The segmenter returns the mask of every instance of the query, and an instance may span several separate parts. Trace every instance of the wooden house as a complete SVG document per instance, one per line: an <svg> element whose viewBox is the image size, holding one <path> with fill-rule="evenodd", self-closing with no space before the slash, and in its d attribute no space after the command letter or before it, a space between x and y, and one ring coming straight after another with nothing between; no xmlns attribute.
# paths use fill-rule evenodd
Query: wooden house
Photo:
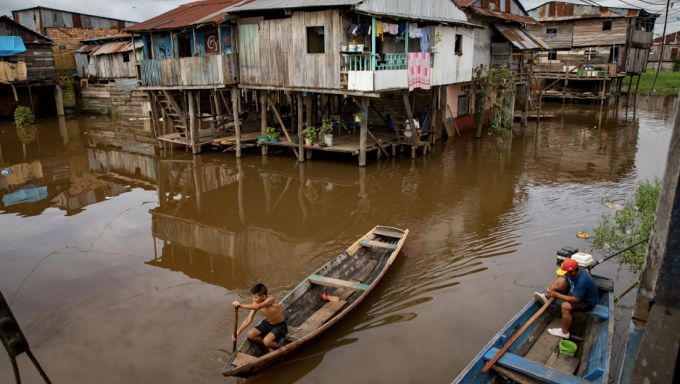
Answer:
<svg viewBox="0 0 680 384"><path fill-rule="evenodd" d="M653 40L653 45L650 49L649 57L647 66L647 70L652 70L656 71L660 60L661 62L660 71L671 71L679 65L680 59L680 31L665 35L667 36L658 37ZM664 43L663 54L661 50L662 41Z"/></svg>
<svg viewBox="0 0 680 384"><path fill-rule="evenodd" d="M30 106L36 115L54 110L54 86L56 78L53 55L51 48L52 44L51 40L15 22L7 16L0 16L0 43L3 47L0 57L0 117L7 117L12 115L17 105ZM4 49L10 46L14 49Z"/></svg>
<svg viewBox="0 0 680 384"><path fill-rule="evenodd" d="M140 39L133 42L131 34L122 33L120 34L100 37L80 41L84 45L75 52L75 58L77 65L77 72L80 78L89 78L97 80L136 79L137 75L136 68L136 63L140 61L142 57L143 43Z"/></svg>
<svg viewBox="0 0 680 384"><path fill-rule="evenodd" d="M371 150L391 156L386 149L397 143L427 150L430 140L410 132L420 111L431 122L430 137L435 137L435 126L440 126L438 117L446 106L446 85L470 81L472 73L473 51L473 25L467 22L466 14L450 0L431 0L415 2L407 0L253 0L232 6L226 10L238 19L239 87L259 93L262 135L267 127L267 107L273 112L275 124L286 136L279 142L264 143L263 152L270 146L291 147L300 161L304 161L306 152L316 150L351 153L359 156L359 166L366 165L366 152ZM358 114L361 124L359 136L339 135L330 146L307 145L303 143L303 129L321 126L324 116L339 122L338 126L353 126L352 113ZM376 128L375 134L368 130L369 123ZM416 98L419 111L413 109L413 102ZM416 88L424 88L425 92L410 92ZM384 135L377 132L380 127L386 128ZM369 104L375 113L369 114ZM282 118L287 112L291 118ZM297 130L297 139L291 136Z"/></svg>
<svg viewBox="0 0 680 384"><path fill-rule="evenodd" d="M516 78L519 94L526 94L532 88L528 86L531 78L531 65L533 57L536 52L548 50L547 44L527 29L526 25L534 25L538 23L535 19L531 17L518 0L503 1L499 0L456 0L456 4L467 12L470 22L486 27L482 29L475 29L473 69L483 65L488 67L507 66L511 69ZM458 108L452 108L450 113L456 120L456 125L461 129L466 129L472 127L473 123L472 113L474 100L470 100L470 95L461 87L449 87L449 104ZM524 111L527 104L521 96L518 100L524 105L519 106Z"/></svg>
<svg viewBox="0 0 680 384"><path fill-rule="evenodd" d="M194 153L199 153L202 145L226 142L231 142L237 145L237 156L240 156L240 128L238 116L240 100L236 88L239 78L234 25L225 12L226 8L238 2L238 0L204 0L186 4L160 15L127 28L126 31L140 37L143 43L143 59L139 62L138 75L141 89L147 92L151 105L152 119L157 138L162 141L190 146ZM159 117L163 117L164 127L158 123Z"/></svg>
<svg viewBox="0 0 680 384"><path fill-rule="evenodd" d="M550 46L551 50L542 55L536 68L537 77L544 81L543 95L551 96L603 100L613 93L619 92L624 75L640 75L646 68L650 48L652 44L652 32L657 15L638 8L616 8L552 1L529 10L529 14L542 24L527 27Z"/></svg>

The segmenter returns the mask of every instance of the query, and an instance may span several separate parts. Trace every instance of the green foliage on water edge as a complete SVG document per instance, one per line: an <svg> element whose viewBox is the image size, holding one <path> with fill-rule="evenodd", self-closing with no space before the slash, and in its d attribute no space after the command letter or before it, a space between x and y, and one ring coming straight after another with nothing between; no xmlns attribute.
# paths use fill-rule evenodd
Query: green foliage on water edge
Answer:
<svg viewBox="0 0 680 384"><path fill-rule="evenodd" d="M34 121L34 117L32 112L30 108L25 106L18 106L14 112L14 118L16 126L18 127L32 124Z"/></svg>
<svg viewBox="0 0 680 384"><path fill-rule="evenodd" d="M515 84L511 70L508 66L490 67L481 65L475 69L471 83L469 92L475 95L475 113L482 113L488 103L491 103L491 112L489 124L489 134L494 138L501 139L509 135L513 120L512 102L515 92Z"/></svg>
<svg viewBox="0 0 680 384"><path fill-rule="evenodd" d="M594 230L593 245L598 248L608 252L612 252L627 248L633 244L649 237L654 220L657 205L661 189L661 181L657 178L653 181L646 180L639 182L634 195L627 200L613 216L609 214L603 215L601 222ZM644 266L647 252L647 246L642 244L619 256L621 262L625 264L634 272L640 272Z"/></svg>

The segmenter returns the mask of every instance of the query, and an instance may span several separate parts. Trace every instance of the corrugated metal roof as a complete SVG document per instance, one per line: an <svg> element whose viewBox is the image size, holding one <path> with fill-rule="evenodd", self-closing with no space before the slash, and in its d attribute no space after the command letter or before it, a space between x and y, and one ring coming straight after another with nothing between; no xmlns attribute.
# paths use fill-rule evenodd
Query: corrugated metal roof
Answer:
<svg viewBox="0 0 680 384"><path fill-rule="evenodd" d="M512 21L520 23L535 24L539 23L533 18L528 16L522 16L504 12L499 12L477 7L471 7L472 11L480 15Z"/></svg>
<svg viewBox="0 0 680 384"><path fill-rule="evenodd" d="M115 34L94 38L89 39L81 40L81 43L85 43L102 41L113 40L123 40L125 39L130 40L132 37L132 35L127 33L118 33L120 34Z"/></svg>
<svg viewBox="0 0 680 384"><path fill-rule="evenodd" d="M94 56L106 54L112 54L117 53L128 52L133 50L133 46L131 41L126 42L112 42L108 43L98 46L91 51L90 55ZM143 46L143 41L139 40L135 42L135 48L140 50Z"/></svg>
<svg viewBox="0 0 680 384"><path fill-rule="evenodd" d="M134 32L175 29L206 23L219 22L228 15L226 9L238 3L242 0L204 0L185 4L155 17L129 27L123 31Z"/></svg>
<svg viewBox="0 0 680 384"><path fill-rule="evenodd" d="M91 44L85 44L75 51L75 53L83 53L88 54L94 49L98 46L97 45Z"/></svg>
<svg viewBox="0 0 680 384"><path fill-rule="evenodd" d="M517 48L521 50L549 50L550 48L546 43L526 30L518 27L499 24L495 24L494 27Z"/></svg>
<svg viewBox="0 0 680 384"><path fill-rule="evenodd" d="M454 0L457 5L462 8L468 7L469 6L477 1L478 0Z"/></svg>
<svg viewBox="0 0 680 384"><path fill-rule="evenodd" d="M599 6L553 1L529 10L529 14L538 21L554 21L578 19L601 18L614 18L621 17L626 18L639 17L657 17L660 15L650 13L640 8L632 8L610 7Z"/></svg>
<svg viewBox="0 0 680 384"><path fill-rule="evenodd" d="M253 0L249 1L244 1L229 8L228 12L239 12L264 10L287 9L301 8L324 7L353 6L360 3L364 0Z"/></svg>

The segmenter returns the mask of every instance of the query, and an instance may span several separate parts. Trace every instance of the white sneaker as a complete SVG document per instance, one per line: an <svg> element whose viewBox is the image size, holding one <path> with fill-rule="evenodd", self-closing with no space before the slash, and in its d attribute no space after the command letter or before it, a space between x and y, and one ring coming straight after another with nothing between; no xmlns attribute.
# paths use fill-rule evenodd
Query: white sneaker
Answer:
<svg viewBox="0 0 680 384"><path fill-rule="evenodd" d="M545 294L537 292L534 292L534 299L539 303L543 305L547 303L548 301L547 296L546 298Z"/></svg>
<svg viewBox="0 0 680 384"><path fill-rule="evenodd" d="M550 334L557 337L565 339L568 339L570 335L568 332L566 333L563 332L561 328L550 328L546 331Z"/></svg>

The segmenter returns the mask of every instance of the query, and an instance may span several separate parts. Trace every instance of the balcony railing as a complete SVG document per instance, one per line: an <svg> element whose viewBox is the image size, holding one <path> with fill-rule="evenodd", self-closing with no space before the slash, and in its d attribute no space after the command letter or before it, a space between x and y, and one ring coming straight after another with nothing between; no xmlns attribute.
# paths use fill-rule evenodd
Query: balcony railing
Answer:
<svg viewBox="0 0 680 384"><path fill-rule="evenodd" d="M371 53L342 53L342 72L345 73L352 71L371 71ZM408 69L408 55L405 53L385 53L382 58L376 54L376 70L404 70ZM434 63L434 54L431 54L431 67Z"/></svg>
<svg viewBox="0 0 680 384"><path fill-rule="evenodd" d="M194 86L220 86L238 83L238 73L236 61L236 55L230 54L228 55L214 55L180 58L150 59L141 61L140 65L142 86L149 87L171 87Z"/></svg>

